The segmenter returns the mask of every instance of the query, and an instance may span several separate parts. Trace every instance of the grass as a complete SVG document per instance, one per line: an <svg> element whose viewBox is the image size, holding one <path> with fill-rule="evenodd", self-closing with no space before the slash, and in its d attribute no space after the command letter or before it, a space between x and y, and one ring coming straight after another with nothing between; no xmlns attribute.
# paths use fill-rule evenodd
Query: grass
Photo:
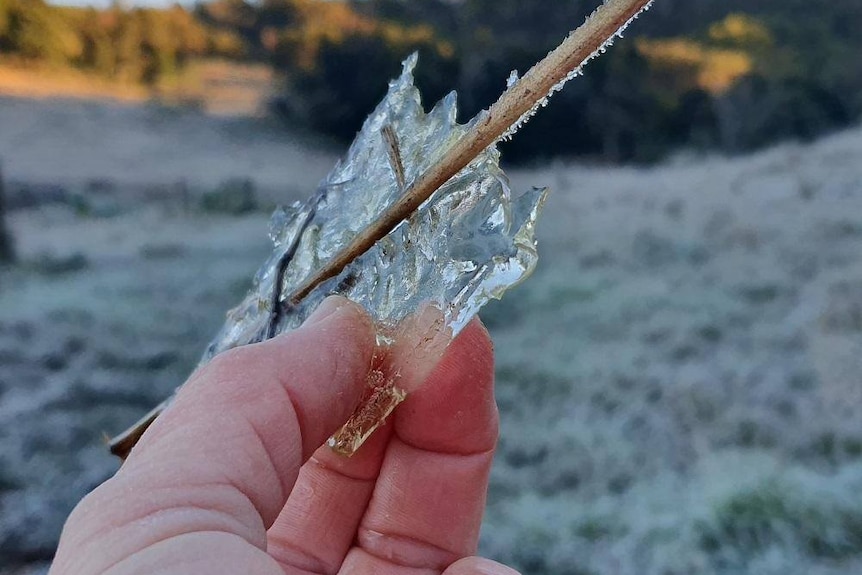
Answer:
<svg viewBox="0 0 862 575"><path fill-rule="evenodd" d="M541 264L536 276L482 312L495 337L502 434L492 479L482 553L536 575L582 574L657 575L847 575L861 572L862 443L857 390L858 371L835 368L858 351L861 261L852 236L824 235L824 222L843 228L862 205L857 164L831 165L823 157L845 149L850 160L862 154L862 132L806 148L788 168L824 184L815 201L760 204L761 193L731 197L724 181L786 152L649 170L564 167L509 174L524 181L513 187L547 183L560 169L572 186L555 190L540 226ZM264 216L208 218L195 209L158 227L133 217L58 219L69 231L37 246L60 254L80 250L90 260L85 272L48 277L15 267L2 278L0 332L0 408L0 466L10 485L25 485L27 498L9 492L0 524L30 537L36 522L18 501L71 501L113 464L98 444L98 431L117 431L135 419L185 376L228 308L240 300L258 263L267 253ZM37 220L15 227L25 259L38 256L34 241L53 230ZM128 231L144 237L115 246L122 258L104 256L103 247ZM59 531L61 505L46 506L39 521ZM77 452L62 434L81 440L85 424L96 442ZM653 268L636 259L644 239ZM711 250L706 261L687 256L704 246ZM676 198L685 198L685 209L662 210ZM23 451L32 445L48 446L44 454ZM215 190L220 176L197 189ZM83 242L85 232L106 240ZM793 271L804 262L810 275ZM63 486L89 473L76 487ZM659 207L647 212L646 198Z"/></svg>
<svg viewBox="0 0 862 575"><path fill-rule="evenodd" d="M259 209L259 204L257 200L254 182L247 178L234 178L222 182L215 190L205 193L201 199L200 206L203 212L233 215L242 215Z"/></svg>
<svg viewBox="0 0 862 575"><path fill-rule="evenodd" d="M88 258L83 254L79 252L72 253L68 255L57 255L52 253L44 252L33 259L24 263L25 266L40 275L48 277L64 276L70 274L80 272L87 269L90 265Z"/></svg>
<svg viewBox="0 0 862 575"><path fill-rule="evenodd" d="M697 525L700 546L720 562L738 563L772 548L785 548L796 549L813 558L838 560L862 554L862 503L850 487L845 491L830 490L819 476L807 474L804 480L783 478L769 480L752 488L735 493L716 503L710 517Z"/></svg>

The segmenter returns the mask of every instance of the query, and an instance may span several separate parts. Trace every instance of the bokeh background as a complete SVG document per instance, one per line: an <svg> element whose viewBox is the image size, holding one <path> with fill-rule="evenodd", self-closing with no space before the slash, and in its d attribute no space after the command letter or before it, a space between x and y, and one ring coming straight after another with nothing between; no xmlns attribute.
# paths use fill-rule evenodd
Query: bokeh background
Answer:
<svg viewBox="0 0 862 575"><path fill-rule="evenodd" d="M862 572L862 130L862 4L857 0L657 0L652 10L503 148L513 186L548 185L553 191L539 229L541 262L534 277L481 314L495 339L502 432L482 538L482 552L533 574L849 574ZM420 52L419 81L429 103L457 88L464 120L496 99L512 69L526 70L597 6L597 0L216 0L192 4L0 0L0 439L0 575L45 573L65 517L78 499L117 469L102 440L138 418L184 379L268 252L267 223L272 207L307 197L335 162L408 53Z"/></svg>

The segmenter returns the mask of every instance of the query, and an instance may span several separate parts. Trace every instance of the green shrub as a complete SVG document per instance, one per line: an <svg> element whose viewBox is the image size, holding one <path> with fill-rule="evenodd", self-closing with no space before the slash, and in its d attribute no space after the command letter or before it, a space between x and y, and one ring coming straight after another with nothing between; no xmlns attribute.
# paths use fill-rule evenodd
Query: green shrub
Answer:
<svg viewBox="0 0 862 575"><path fill-rule="evenodd" d="M244 214L258 209L254 183L248 178L234 178L225 181L214 190L203 195L201 199L201 207L205 212L236 215Z"/></svg>
<svg viewBox="0 0 862 575"><path fill-rule="evenodd" d="M822 493L817 489L785 481L770 481L753 489L737 493L715 505L711 519L698 524L699 543L705 551L730 559L754 555L775 546L797 549L813 557L835 559L862 554L862 502L855 498L844 501L829 493Z"/></svg>
<svg viewBox="0 0 862 575"><path fill-rule="evenodd" d="M38 274L46 276L59 276L78 272L87 269L90 263L84 254L77 252L66 255L61 255L45 252L28 262L27 266Z"/></svg>

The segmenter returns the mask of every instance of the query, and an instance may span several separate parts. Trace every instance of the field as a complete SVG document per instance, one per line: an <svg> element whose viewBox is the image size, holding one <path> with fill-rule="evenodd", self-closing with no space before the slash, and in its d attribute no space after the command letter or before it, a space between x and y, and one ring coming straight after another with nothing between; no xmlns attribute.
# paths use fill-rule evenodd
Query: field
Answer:
<svg viewBox="0 0 862 575"><path fill-rule="evenodd" d="M862 129L853 129L810 145L786 144L754 156L734 159L680 155L654 168L612 168L563 163L510 172L514 188L547 184L553 191L539 229L541 261L535 276L482 314L495 340L502 430L481 551L534 575L848 574L862 571L862 236ZM125 427L182 381L268 251L267 206L307 196L337 158L335 151L311 137L286 134L260 120L215 119L197 112L115 104L0 99L0 156L9 185L10 222L21 264L0 270L0 574L44 572L65 517L80 497L117 469L101 438ZM247 203L222 201L239 194Z"/></svg>

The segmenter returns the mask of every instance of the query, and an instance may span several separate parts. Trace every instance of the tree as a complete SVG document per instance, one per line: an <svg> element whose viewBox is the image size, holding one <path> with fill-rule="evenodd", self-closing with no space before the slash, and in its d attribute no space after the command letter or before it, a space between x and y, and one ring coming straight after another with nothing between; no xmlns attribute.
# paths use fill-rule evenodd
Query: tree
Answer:
<svg viewBox="0 0 862 575"><path fill-rule="evenodd" d="M287 78L287 88L279 109L292 118L305 122L314 128L347 140L353 137L365 118L385 93L387 80L398 74L401 61L414 51L419 51L422 63L417 72L417 81L426 99L433 101L452 88L451 78L457 75L457 63L454 57L454 48L430 26L377 19L347 3L306 0L270 0L264 3L266 17L261 20L264 43L276 68ZM287 22L286 27L269 26L269 22Z"/></svg>

